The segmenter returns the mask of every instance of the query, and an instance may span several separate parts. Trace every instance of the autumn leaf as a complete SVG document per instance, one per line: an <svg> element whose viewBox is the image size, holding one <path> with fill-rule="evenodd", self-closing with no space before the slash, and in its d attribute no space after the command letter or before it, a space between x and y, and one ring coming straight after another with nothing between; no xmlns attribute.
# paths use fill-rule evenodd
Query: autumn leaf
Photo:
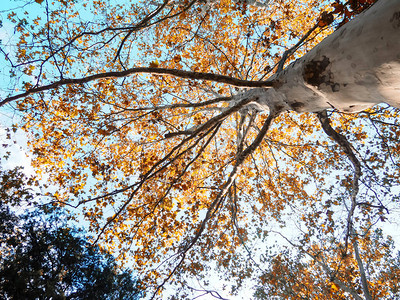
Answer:
<svg viewBox="0 0 400 300"><path fill-rule="evenodd" d="M181 60L181 56L180 55L176 55L173 57L173 61L176 63L179 63Z"/></svg>
<svg viewBox="0 0 400 300"><path fill-rule="evenodd" d="M159 67L159 63L156 59L155 61L152 61L149 65L149 67L154 68L158 68Z"/></svg>

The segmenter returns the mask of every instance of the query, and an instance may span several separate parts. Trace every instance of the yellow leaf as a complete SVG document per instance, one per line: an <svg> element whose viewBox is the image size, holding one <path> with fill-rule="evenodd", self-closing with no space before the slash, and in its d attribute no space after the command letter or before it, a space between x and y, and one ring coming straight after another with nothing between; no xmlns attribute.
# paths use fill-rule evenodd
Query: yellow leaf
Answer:
<svg viewBox="0 0 400 300"><path fill-rule="evenodd" d="M149 65L150 68L158 68L159 67L159 63L156 59L155 61L152 61Z"/></svg>
<svg viewBox="0 0 400 300"><path fill-rule="evenodd" d="M335 283L331 283L333 284L331 286L332 290L336 291L340 290L339 289Z"/></svg>
<svg viewBox="0 0 400 300"><path fill-rule="evenodd" d="M175 63L179 63L181 60L181 56L179 55L175 55L173 59Z"/></svg>

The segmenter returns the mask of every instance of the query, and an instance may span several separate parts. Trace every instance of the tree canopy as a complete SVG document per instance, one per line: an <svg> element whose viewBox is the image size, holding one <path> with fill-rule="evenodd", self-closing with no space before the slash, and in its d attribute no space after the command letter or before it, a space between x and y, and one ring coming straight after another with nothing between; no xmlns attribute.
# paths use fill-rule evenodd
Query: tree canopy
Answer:
<svg viewBox="0 0 400 300"><path fill-rule="evenodd" d="M11 79L1 95L0 107L17 110L21 118L10 130L10 135L20 127L27 132L34 165L40 174L46 174L58 191L48 192L52 205L72 207L82 211L98 241L136 269L146 287L146 297L155 298L164 293L181 298L204 294L220 297L234 295L243 289L251 290L258 298L301 299L375 299L399 296L399 258L393 251L396 242L385 231L385 227L399 211L399 173L400 133L398 100L399 42L394 38L399 32L400 6L397 0L318 1L314 0L204 0L124 1L118 4L105 0L35 0L10 11L7 17L15 33L1 48ZM209 275L216 273L225 284L222 291L215 291Z"/></svg>
<svg viewBox="0 0 400 300"><path fill-rule="evenodd" d="M0 295L2 299L123 299L140 299L141 295L138 284L129 270L120 271L113 256L108 253L101 253L98 247L90 243L80 230L71 228L66 222L62 210L58 209L49 215L38 209L18 216L13 212L18 206L7 206L11 197L17 195L21 196L29 194L20 192L20 186L15 185L16 181L23 184L20 179L26 179L24 175L17 169L10 171L2 171L3 187L7 188L4 193L8 192L8 197L1 196L0 201L0 215L2 222L0 226ZM19 201L25 201L27 197L21 197ZM29 198L33 198L31 192ZM19 178L14 175L18 174Z"/></svg>

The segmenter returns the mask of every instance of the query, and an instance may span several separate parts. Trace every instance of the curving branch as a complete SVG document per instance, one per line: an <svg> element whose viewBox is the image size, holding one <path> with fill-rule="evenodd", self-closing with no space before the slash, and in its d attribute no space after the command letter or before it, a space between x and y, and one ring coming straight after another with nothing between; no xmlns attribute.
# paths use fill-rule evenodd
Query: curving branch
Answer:
<svg viewBox="0 0 400 300"><path fill-rule="evenodd" d="M325 133L333 139L342 149L352 164L354 169L354 172L352 186L350 194L351 200L351 206L348 213L347 222L347 226L345 240L345 246L344 253L348 252L347 251L350 235L356 236L354 228L352 219L357 205L358 205L356 198L359 190L359 181L361 177L362 173L361 168L361 164L355 154L355 151L351 144L344 135L341 134L334 130L330 124L330 120L327 114L326 110L318 113L317 114L320 122ZM362 289L365 297L368 300L372 300L368 287L368 283L363 265L358 249L358 245L356 237L353 242L354 252L355 250L355 256L360 273Z"/></svg>
<svg viewBox="0 0 400 300"><path fill-rule="evenodd" d="M362 175L361 168L361 164L357 157L356 157L354 149L350 143L345 136L339 133L333 129L330 123L330 119L327 115L326 109L324 111L317 113L318 118L320 122L325 133L333 139L342 149L352 164L354 169L354 173L351 191L350 193L351 197L351 205L348 216L347 223L347 228L345 242L345 253L347 250L348 240L353 228L352 223L352 218L354 214L355 209L357 205L356 199L359 189L359 181Z"/></svg>
<svg viewBox="0 0 400 300"><path fill-rule="evenodd" d="M69 85L80 85L101 79L109 79L122 78L136 74L144 73L156 75L167 75L186 79L210 81L240 87L272 87L275 81L253 81L243 80L224 75L222 75L211 73L188 71L174 69L151 67L135 67L121 71L113 71L95 74L80 78L62 79L49 84L29 89L25 92L12 96L6 98L0 101L0 107L11 102L31 95Z"/></svg>

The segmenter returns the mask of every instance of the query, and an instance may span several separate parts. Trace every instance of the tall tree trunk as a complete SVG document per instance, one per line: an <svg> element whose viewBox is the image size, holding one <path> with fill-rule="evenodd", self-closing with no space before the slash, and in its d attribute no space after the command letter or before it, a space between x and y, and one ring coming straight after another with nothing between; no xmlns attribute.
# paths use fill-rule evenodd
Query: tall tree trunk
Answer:
<svg viewBox="0 0 400 300"><path fill-rule="evenodd" d="M292 110L299 112L315 112L330 108L335 108L344 112L353 112L360 111L379 103L385 102L396 107L400 107L400 0L381 0L364 12L332 34L301 58L291 64L273 78L276 82L274 88L258 92L265 95L261 99L260 104Z"/></svg>

